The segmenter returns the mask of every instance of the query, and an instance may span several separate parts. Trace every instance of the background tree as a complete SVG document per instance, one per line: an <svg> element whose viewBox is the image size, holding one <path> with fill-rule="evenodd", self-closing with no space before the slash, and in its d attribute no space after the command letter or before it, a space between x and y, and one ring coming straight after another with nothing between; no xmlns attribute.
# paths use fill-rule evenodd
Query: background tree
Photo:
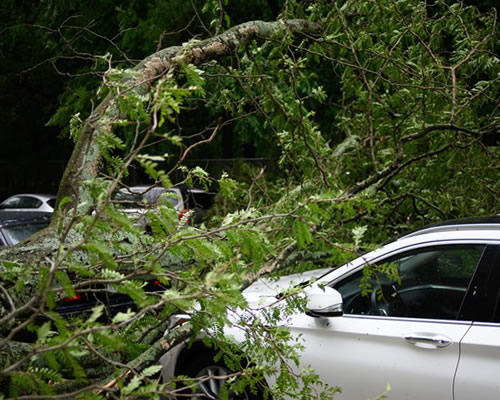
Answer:
<svg viewBox="0 0 500 400"><path fill-rule="evenodd" d="M498 212L498 147L488 145L498 136L498 74L496 10L480 13L477 8L437 1L432 4L409 0L397 2L286 2L276 23L254 21L225 30L230 21L217 1L206 5L217 18L210 26L221 35L159 50L130 69L120 65L103 73L99 102L83 125L76 115L70 124L76 145L58 193L60 207L49 229L23 245L2 252L2 377L7 396L52 396L59 393L92 397L145 395L159 392L153 365L162 353L162 334L171 314L179 310L192 315L192 331L209 330L214 351L227 356L231 345L223 336L223 326L229 322L225 309L245 306L239 290L260 274L336 264L394 233L437 219ZM274 175L262 170L245 169L247 181L223 173L212 177L199 168L183 169L187 182L209 183L217 180L221 195L213 218L198 229L178 222L173 208L163 205L149 215L152 234L147 236L124 217L111 199L116 188L124 183L130 166L136 161L150 177L152 183L169 187L174 169L162 170L163 163L173 158L180 169L188 153L210 143L227 128L232 136L253 135L279 157ZM290 393L310 399L315 375L303 375L305 386L299 387L290 367L301 351L283 329L272 328L293 307L301 307L300 296L289 296L287 306L269 314L263 324L241 320L242 328L252 332L247 349L254 362L240 374L248 385L257 385L260 376L281 364L279 384L271 389L274 398ZM58 300L99 283L131 296L139 310L115 317L111 322L100 322L101 308L91 316L65 322L53 310ZM36 343L19 343L13 339L42 313L51 321L33 328L37 335ZM160 296L143 291L140 276L152 275L170 288ZM237 355L228 363L238 370L246 363ZM190 123L198 115L207 117L207 124ZM325 388L324 397L336 390Z"/></svg>

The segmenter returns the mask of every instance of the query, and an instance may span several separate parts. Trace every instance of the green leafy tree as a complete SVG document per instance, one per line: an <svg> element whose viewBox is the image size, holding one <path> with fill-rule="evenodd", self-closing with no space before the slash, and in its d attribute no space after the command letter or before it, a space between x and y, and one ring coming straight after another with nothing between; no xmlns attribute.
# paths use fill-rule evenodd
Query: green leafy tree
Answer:
<svg viewBox="0 0 500 400"><path fill-rule="evenodd" d="M98 105L83 123L75 115L71 125L75 148L58 191L58 209L49 228L21 245L1 252L1 378L5 397L27 398L60 395L90 398L147 396L181 390L162 386L156 378L158 359L169 346L204 331L208 333L206 345L238 375L232 389L254 391L277 398L330 398L338 389L321 384L312 370L295 371L300 356L300 347L279 324L287 314L304 306L300 293L292 293L270 310L248 310L251 317L233 322L226 311L247 306L240 290L261 275L337 264L397 231L442 218L497 212L499 147L489 145L498 133L498 75L496 11L480 12L474 7L438 1L428 4L417 0L286 2L275 22L252 21L230 28L224 2L207 2L206 8L219 17L211 23L220 34L204 40L198 38L154 52L132 68L121 66L103 73ZM184 223L169 204L162 204L148 214L152 234L146 234L122 213L112 196L125 182L132 163L138 163L154 185L171 186L171 174L180 167L188 182L217 182L219 190L218 214L198 228ZM210 143L230 125L234 134L254 135L279 156L273 175L262 169L244 168L246 180L225 173L212 177L200 168L189 169L182 165L190 153ZM57 302L82 290L118 291L131 297L137 308L103 321L105 309L97 306L92 314L65 320L54 311ZM170 315L179 312L191 315L190 329L165 332ZM238 350L224 334L224 326L237 323L248 337ZM144 278L152 276L168 287L162 294L144 291ZM201 131L196 124L181 124L197 115L212 116ZM34 343L20 342L15 339L27 328L37 334ZM278 373L277 385L265 388L262 376ZM160 141L166 154L150 152ZM175 166L167 171L165 162L174 158ZM37 324L40 314L47 320Z"/></svg>

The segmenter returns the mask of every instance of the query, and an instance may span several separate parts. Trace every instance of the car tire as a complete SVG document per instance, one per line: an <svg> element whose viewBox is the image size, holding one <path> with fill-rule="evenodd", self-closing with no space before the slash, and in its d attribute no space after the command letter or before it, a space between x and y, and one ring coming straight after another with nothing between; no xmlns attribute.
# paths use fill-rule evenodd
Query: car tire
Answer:
<svg viewBox="0 0 500 400"><path fill-rule="evenodd" d="M186 388L179 398L185 399L187 394L192 393L191 400L205 399L218 400L220 391L226 383L225 379L221 378L226 375L232 374L229 368L220 360L215 362L212 354L208 352L196 356L192 362L185 366L184 370L180 371L178 375L184 375L199 381L193 393L193 388ZM242 393L235 394L230 388L227 388L228 392L228 400L254 400L263 399L262 390L246 390Z"/></svg>

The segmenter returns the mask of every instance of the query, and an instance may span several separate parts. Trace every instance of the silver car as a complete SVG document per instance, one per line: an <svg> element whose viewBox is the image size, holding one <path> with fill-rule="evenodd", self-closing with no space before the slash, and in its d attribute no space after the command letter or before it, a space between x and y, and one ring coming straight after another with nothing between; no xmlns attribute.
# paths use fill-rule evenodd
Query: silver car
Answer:
<svg viewBox="0 0 500 400"><path fill-rule="evenodd" d="M28 193L24 194L17 194L9 197L0 203L0 210L22 211L27 210L31 211L52 212L54 211L56 200L56 196L49 194L39 194Z"/></svg>
<svg viewBox="0 0 500 400"><path fill-rule="evenodd" d="M114 202L122 207L123 212L135 221L137 225L145 227L147 223L145 216L148 210L155 207L162 201L169 201L177 213L179 220L184 218L186 223L194 224L198 224L202 222L208 209L212 205L215 194L201 189L191 188L183 186L173 186L167 189L160 186L137 185L126 188L121 188L114 197Z"/></svg>

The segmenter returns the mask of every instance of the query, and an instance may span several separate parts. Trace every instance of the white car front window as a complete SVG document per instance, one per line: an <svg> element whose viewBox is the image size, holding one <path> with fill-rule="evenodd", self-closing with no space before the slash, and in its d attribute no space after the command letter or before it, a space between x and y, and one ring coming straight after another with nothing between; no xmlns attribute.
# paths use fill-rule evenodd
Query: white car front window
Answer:
<svg viewBox="0 0 500 400"><path fill-rule="evenodd" d="M361 270L334 285L334 287L342 294L345 314L375 315L401 317L443 319L454 319L458 317L459 310L484 248L480 245L459 246L455 245L421 249L377 262L376 265L367 265Z"/></svg>

